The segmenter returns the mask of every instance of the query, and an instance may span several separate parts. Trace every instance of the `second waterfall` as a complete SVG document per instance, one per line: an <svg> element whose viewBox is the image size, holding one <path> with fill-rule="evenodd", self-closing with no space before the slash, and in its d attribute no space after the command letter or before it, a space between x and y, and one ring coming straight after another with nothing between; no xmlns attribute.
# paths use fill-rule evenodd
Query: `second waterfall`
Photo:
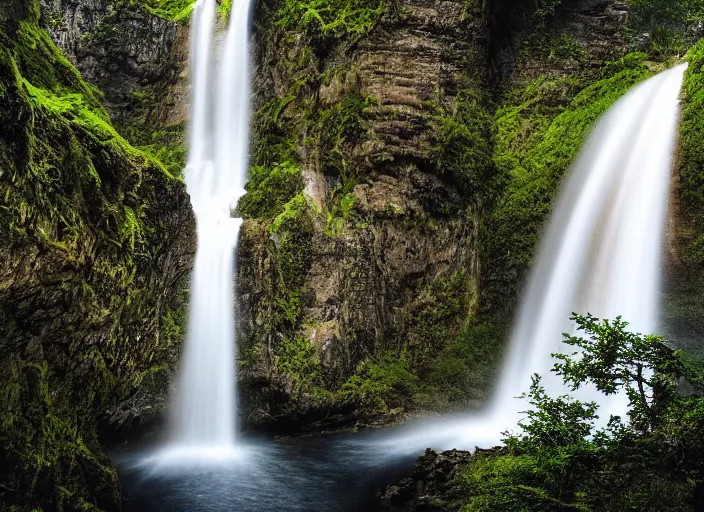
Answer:
<svg viewBox="0 0 704 512"><path fill-rule="evenodd" d="M249 135L249 105L250 97L248 40L250 0L234 0L226 37L223 45L217 44L215 36L216 12L215 0L199 0L195 5L191 23L192 116L190 124L188 161L185 176L187 188L196 217L198 245L192 282L187 337L172 414L172 442L179 447L198 450L212 448L219 450L234 447L236 438L236 392L234 293L233 277L236 245L242 220L231 218L231 212L245 192Z"/></svg>

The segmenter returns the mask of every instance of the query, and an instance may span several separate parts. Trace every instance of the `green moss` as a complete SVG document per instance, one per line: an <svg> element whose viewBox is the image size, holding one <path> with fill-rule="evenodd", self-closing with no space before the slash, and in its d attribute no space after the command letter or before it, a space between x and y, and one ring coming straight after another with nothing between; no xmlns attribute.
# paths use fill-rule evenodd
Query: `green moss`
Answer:
<svg viewBox="0 0 704 512"><path fill-rule="evenodd" d="M152 86L143 90L132 92L128 108L131 113L127 123L119 126L119 130L133 146L161 163L172 176L181 177L185 167L186 157L185 132L185 122L169 125L164 122L159 115L163 107L158 99L160 95Z"/></svg>
<svg viewBox="0 0 704 512"><path fill-rule="evenodd" d="M265 219L273 219L283 213L285 207L293 207L287 204L303 190L303 181L299 167L289 162L284 162L270 170L262 166L251 167L249 174L249 180L246 186L247 194L240 200L239 209L244 215Z"/></svg>
<svg viewBox="0 0 704 512"><path fill-rule="evenodd" d="M398 353L394 352L383 354L376 360L367 359L359 364L355 373L345 381L335 395L336 399L345 404L349 404L367 411L367 413L387 413L393 407L408 405L413 394L417 388L417 378L411 371L411 360L407 351L403 350Z"/></svg>
<svg viewBox="0 0 704 512"><path fill-rule="evenodd" d="M560 37L554 38L551 43L549 58L550 62L557 65L568 65L574 63L584 63L588 57L588 53L577 40L567 33L563 33Z"/></svg>
<svg viewBox="0 0 704 512"><path fill-rule="evenodd" d="M303 213L307 210L308 206L305 196L301 191L284 205L283 210L274 220L268 229L272 233L277 233L280 231L284 231L294 226Z"/></svg>
<svg viewBox="0 0 704 512"><path fill-rule="evenodd" d="M327 213L327 218L324 231L326 235L333 237L340 236L343 232L345 227L350 219L356 200L355 196L351 193L345 195L340 198L339 202L333 202L332 210Z"/></svg>
<svg viewBox="0 0 704 512"><path fill-rule="evenodd" d="M535 15L540 18L550 17L554 15L557 7L563 0L536 0Z"/></svg>
<svg viewBox="0 0 704 512"><path fill-rule="evenodd" d="M192 10L196 0L122 0L127 2L129 6L138 7L142 7L154 15L169 21L187 20ZM231 2L231 0L227 0L220 5L221 10L225 8L224 4Z"/></svg>
<svg viewBox="0 0 704 512"><path fill-rule="evenodd" d="M4 383L0 391L0 439L3 464L14 469L4 475L0 489L0 504L22 504L21 509L45 508L58 511L91 510L119 507L119 496L117 492L117 475L103 456L95 438L89 440L96 452L91 451L76 427L77 419L75 414L56 405L52 396L58 391L50 384L53 378L46 363L27 363L15 358L3 362L1 372Z"/></svg>
<svg viewBox="0 0 704 512"><path fill-rule="evenodd" d="M321 363L314 344L301 336L302 318L304 304L303 285L310 263L308 255L313 234L313 216L304 194L300 191L281 208L281 212L270 222L268 228L272 241L268 250L267 264L271 272L266 285L268 292L266 303L269 312L266 319L266 329L276 341L273 347L277 373L285 378L290 384L287 388L292 400L308 400L312 397L324 401L329 399L329 393L324 392ZM256 354L258 346L251 346L246 349L250 354Z"/></svg>
<svg viewBox="0 0 704 512"><path fill-rule="evenodd" d="M100 119L107 120L108 117L99 100L101 95L97 89L83 81L78 72L73 66L54 45L46 32L30 21L21 21L11 35L12 42L7 45L12 47L14 61L18 69L18 75L29 81L35 88L45 90L48 95L63 96L78 94L86 108ZM10 34L0 34L4 38L8 38Z"/></svg>
<svg viewBox="0 0 704 512"><path fill-rule="evenodd" d="M436 168L442 177L468 195L478 194L488 179L492 170L490 137L491 119L478 94L472 90L462 90L456 95L454 113L440 118L436 130L438 134L433 144L433 158Z"/></svg>
<svg viewBox="0 0 704 512"><path fill-rule="evenodd" d="M419 293L415 309L410 312L411 316L408 327L408 348L412 351L414 365L419 368L424 368L428 366L440 349L457 336L470 315L471 283L471 278L467 270L462 268L445 278L437 278L426 285Z"/></svg>
<svg viewBox="0 0 704 512"><path fill-rule="evenodd" d="M312 132L307 141L307 145L319 152L322 169L325 174L341 178L342 185L340 191L343 195L349 193L356 182L358 169L351 169L348 160L349 149L356 144L366 128L366 122L364 116L365 109L375 103L372 98L364 98L355 94L347 94L338 102L330 107L311 112Z"/></svg>
<svg viewBox="0 0 704 512"><path fill-rule="evenodd" d="M704 268L704 144L704 121L701 114L704 103L704 42L699 42L689 53L687 57L690 66L686 74L684 88L685 101L683 106L681 130L681 155L682 167L680 172L681 182L680 190L682 203L682 209L688 220L694 226L694 236L686 251L686 256L689 262L700 268Z"/></svg>
<svg viewBox="0 0 704 512"><path fill-rule="evenodd" d="M682 0L674 2L669 0L628 0L631 13L629 25L633 32L640 35L645 32L648 36L647 51L654 56L667 56L684 52L694 42L693 38L697 32L697 26L704 22L704 0Z"/></svg>
<svg viewBox="0 0 704 512"><path fill-rule="evenodd" d="M289 95L281 99L271 99L260 108L254 117L254 130L258 136L253 149L253 166L258 167L272 168L285 163L296 161L296 139L295 130L284 118L285 109L295 100L295 95Z"/></svg>
<svg viewBox="0 0 704 512"><path fill-rule="evenodd" d="M532 455L504 455L500 457L480 455L468 465L458 479L468 495L468 503L459 510L463 512L484 511L521 511L525 510L548 511L566 511L575 512L592 510L587 504L579 501L567 502L563 497L554 495L549 481L551 477L545 470L543 464ZM562 462L556 458L556 464Z"/></svg>
<svg viewBox="0 0 704 512"><path fill-rule="evenodd" d="M492 388L500 367L507 331L489 321L475 321L472 325L462 331L454 340L441 350L423 375L422 386L417 400L430 406L438 407L444 404L450 405L468 402L473 403L482 402L487 399L486 391Z"/></svg>
<svg viewBox="0 0 704 512"><path fill-rule="evenodd" d="M310 209L303 193L299 193L285 205L282 213L277 216L269 227L269 231L275 236L275 252L273 256L276 278L272 286L272 304L274 308L271 320L271 327L276 330L293 333L300 324L302 309L302 285L311 261L307 256L313 233L312 218Z"/></svg>
<svg viewBox="0 0 704 512"><path fill-rule="evenodd" d="M231 12L232 6L232 0L222 0L218 8L219 12L221 16L224 20L228 20Z"/></svg>
<svg viewBox="0 0 704 512"><path fill-rule="evenodd" d="M275 348L276 365L278 370L284 373L292 381L294 399L302 393L314 393L323 386L323 376L320 362L315 345L310 341L299 337L292 339L282 339Z"/></svg>
<svg viewBox="0 0 704 512"><path fill-rule="evenodd" d="M286 0L278 14L278 22L281 27L288 30L294 29L313 37L321 38L325 36L340 37L349 34L362 34L368 32L375 24L381 15L385 4L383 0L316 0L306 3L302 3L296 0Z"/></svg>

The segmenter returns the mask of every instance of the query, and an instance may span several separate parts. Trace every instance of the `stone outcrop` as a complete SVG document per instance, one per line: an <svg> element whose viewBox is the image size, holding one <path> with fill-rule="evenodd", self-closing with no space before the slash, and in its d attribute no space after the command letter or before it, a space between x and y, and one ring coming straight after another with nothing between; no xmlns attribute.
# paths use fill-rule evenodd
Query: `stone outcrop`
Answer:
<svg viewBox="0 0 704 512"><path fill-rule="evenodd" d="M456 479L463 467L470 463L473 457L472 453L466 451L454 450L438 453L428 448L424 455L416 462L412 476L386 488L379 493L380 510L391 512L456 512L463 504L462 495L457 488L459 484Z"/></svg>

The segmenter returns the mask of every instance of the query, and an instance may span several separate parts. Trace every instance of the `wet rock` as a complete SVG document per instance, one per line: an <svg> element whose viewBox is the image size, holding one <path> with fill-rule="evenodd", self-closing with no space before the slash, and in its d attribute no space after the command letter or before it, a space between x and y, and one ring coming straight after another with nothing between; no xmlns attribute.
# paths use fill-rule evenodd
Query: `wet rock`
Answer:
<svg viewBox="0 0 704 512"><path fill-rule="evenodd" d="M470 463L473 455L467 451L454 450L438 453L427 448L425 453L416 463L412 477L401 480L398 484L392 485L380 492L380 500L382 504L382 510L398 512L455 512L462 505L461 498L455 478L462 467Z"/></svg>

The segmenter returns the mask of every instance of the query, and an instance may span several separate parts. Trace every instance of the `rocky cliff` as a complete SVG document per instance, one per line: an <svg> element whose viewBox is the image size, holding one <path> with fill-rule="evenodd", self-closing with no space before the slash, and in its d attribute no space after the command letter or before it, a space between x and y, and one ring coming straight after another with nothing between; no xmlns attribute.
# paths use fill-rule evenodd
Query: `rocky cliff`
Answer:
<svg viewBox="0 0 704 512"><path fill-rule="evenodd" d="M180 176L184 165L185 149L183 136L187 106L186 69L188 54L188 30L186 23L190 1L173 2L112 0L71 1L63 0L42 0L40 21L54 42L77 68L84 79L100 91L101 101L118 131L136 146L160 159L172 174ZM174 22L173 18L181 18L182 22Z"/></svg>
<svg viewBox="0 0 704 512"><path fill-rule="evenodd" d="M411 397L416 387L416 369L423 367L476 316L478 304L479 265L478 250L479 206L491 168L489 132L486 26L481 9L459 2L412 2L401 6L362 1L344 20L332 9L323 14L321 25L301 17L293 4L261 3L258 9L255 40L258 66L256 128L251 179L240 209L247 218L240 248L238 290L245 309L241 313L246 381L263 391L250 396L249 420L264 423L311 413L313 419L347 408L383 413ZM386 403L399 390L402 395Z"/></svg>
<svg viewBox="0 0 704 512"><path fill-rule="evenodd" d="M247 420L256 424L331 423L392 417L405 410L479 405L485 398L501 356L504 338L541 230L562 177L596 119L631 86L665 66L666 52L638 52L652 48L651 36L636 33L629 23L629 6L622 1L460 2L445 1L359 2L342 11L325 2L306 12L294 2L259 2L255 19L256 107L251 180L239 211L247 218L240 248L241 343Z"/></svg>
<svg viewBox="0 0 704 512"><path fill-rule="evenodd" d="M0 502L2 510L119 510L121 506L117 477L100 447L101 424L128 424L135 415L143 416L165 393L178 350L182 283L190 267L193 248L193 223L184 186L157 159L131 146L113 127L96 88L87 84L40 26L40 5L35 1L13 1L0 6L0 188L3 199L0 216L3 235L0 250L4 264L0 276Z"/></svg>

